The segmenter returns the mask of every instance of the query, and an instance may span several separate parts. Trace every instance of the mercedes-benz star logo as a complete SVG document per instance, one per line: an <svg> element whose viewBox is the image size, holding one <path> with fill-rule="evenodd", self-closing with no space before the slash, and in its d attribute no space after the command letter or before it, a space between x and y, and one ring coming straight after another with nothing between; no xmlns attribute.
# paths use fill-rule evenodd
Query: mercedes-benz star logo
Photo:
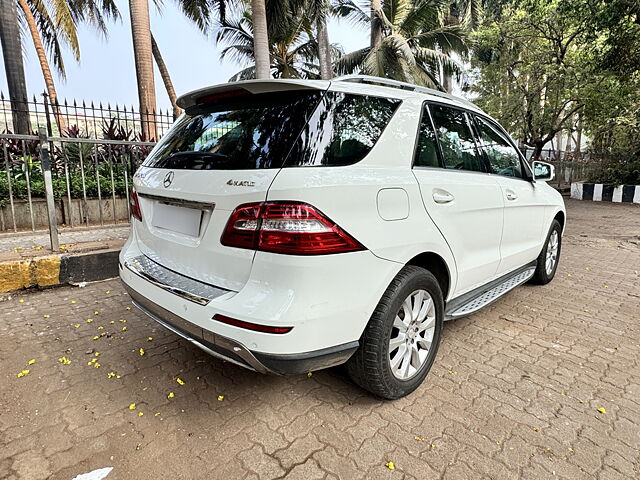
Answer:
<svg viewBox="0 0 640 480"><path fill-rule="evenodd" d="M173 171L169 171L165 176L163 182L164 187L167 188L170 186L174 178L174 174L175 175Z"/></svg>

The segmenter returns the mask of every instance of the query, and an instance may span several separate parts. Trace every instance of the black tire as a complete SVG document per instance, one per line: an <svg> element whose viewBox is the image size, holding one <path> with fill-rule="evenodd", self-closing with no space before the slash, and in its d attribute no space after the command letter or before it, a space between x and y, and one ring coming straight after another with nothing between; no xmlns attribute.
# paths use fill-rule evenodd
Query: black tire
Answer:
<svg viewBox="0 0 640 480"><path fill-rule="evenodd" d="M382 297L360 339L360 347L349 360L346 366L350 377L357 384L375 395L385 399L398 399L411 393L421 384L431 368L437 352L442 330L444 311L443 295L438 282L432 273L422 268L414 266L406 266L396 276ZM393 332L399 332L393 325L397 314L399 316L404 300L418 290L424 290L431 296L435 310L435 325L431 345L424 361L411 378L405 380L397 378L392 371L389 356L389 343ZM416 340L416 346L422 342Z"/></svg>
<svg viewBox="0 0 640 480"><path fill-rule="evenodd" d="M562 228L559 222L554 219L549 231L543 248L537 260L536 269L534 274L530 281L530 283L541 285L547 284L554 278L559 262L561 252L562 236ZM550 238L555 231L557 233L558 247L555 262L551 271L547 272L546 266L547 252L550 246Z"/></svg>

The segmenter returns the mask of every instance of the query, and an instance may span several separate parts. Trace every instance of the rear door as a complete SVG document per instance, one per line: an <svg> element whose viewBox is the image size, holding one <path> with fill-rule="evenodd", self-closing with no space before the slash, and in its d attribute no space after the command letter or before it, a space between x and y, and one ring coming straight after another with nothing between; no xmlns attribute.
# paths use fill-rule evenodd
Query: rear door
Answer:
<svg viewBox="0 0 640 480"><path fill-rule="evenodd" d="M505 133L496 123L485 117L477 115L474 119L479 139L488 162L491 173L500 186L504 205L504 224L500 250L501 254L501 261L498 271L499 275L508 273L536 259L541 250L544 231L543 225L545 204L534 182L529 181L530 174L523 162L521 155Z"/></svg>
<svg viewBox="0 0 640 480"><path fill-rule="evenodd" d="M454 293L455 297L489 281L495 277L500 261L500 244L503 222L503 206L501 189L494 176L488 174L485 161L474 139L468 114L462 110L451 106L438 104L424 105L414 163L413 171L419 183L424 204L428 213L447 241L454 255L458 274L458 282Z"/></svg>
<svg viewBox="0 0 640 480"><path fill-rule="evenodd" d="M139 197L143 220L134 222L135 235L141 252L158 263L181 274L221 287L237 291L247 282L255 251L223 246L219 241L232 211L241 204L265 201L268 190L298 136L324 93L322 88L301 90L298 86L273 82L278 92L271 91L261 83L259 93L253 93L247 88L216 93L208 92L194 102L153 150L135 175L134 185Z"/></svg>

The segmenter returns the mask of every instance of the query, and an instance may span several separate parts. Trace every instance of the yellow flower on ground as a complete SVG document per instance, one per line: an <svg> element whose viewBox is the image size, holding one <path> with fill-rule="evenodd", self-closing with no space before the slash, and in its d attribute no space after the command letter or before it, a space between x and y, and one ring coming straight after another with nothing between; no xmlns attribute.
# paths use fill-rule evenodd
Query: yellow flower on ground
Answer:
<svg viewBox="0 0 640 480"><path fill-rule="evenodd" d="M94 356L95 354L95 358L96 357L100 356L100 353L99 352L95 352Z"/></svg>
<svg viewBox="0 0 640 480"><path fill-rule="evenodd" d="M313 376L312 375L312 373L310 370L307 375L309 377Z"/></svg>
<svg viewBox="0 0 640 480"><path fill-rule="evenodd" d="M185 382L178 377L177 379L176 377L176 381L180 386L181 384L181 386L185 384Z"/></svg>
<svg viewBox="0 0 640 480"><path fill-rule="evenodd" d="M99 313L99 311L94 311L94 315L98 315Z"/></svg>
<svg viewBox="0 0 640 480"><path fill-rule="evenodd" d="M385 466L390 470L395 470L395 466L394 462L390 461L389 461L385 463Z"/></svg>
<svg viewBox="0 0 640 480"><path fill-rule="evenodd" d="M80 326L80 324L74 324L74 328L79 328Z"/></svg>
<svg viewBox="0 0 640 480"><path fill-rule="evenodd" d="M424 440L424 438L419 436L414 436L414 440L421 442L425 441Z"/></svg>
<svg viewBox="0 0 640 480"><path fill-rule="evenodd" d="M57 359L58 362L64 364L64 365L68 365L71 364L71 360L64 356Z"/></svg>
<svg viewBox="0 0 640 480"><path fill-rule="evenodd" d="M45 314L44 313L43 318L50 318L50 315L49 314Z"/></svg>
<svg viewBox="0 0 640 480"><path fill-rule="evenodd" d="M20 299L19 302L19 303L23 303L26 301L24 299Z"/></svg>
<svg viewBox="0 0 640 480"><path fill-rule="evenodd" d="M72 299L71 304L75 304L78 302L74 300L73 301Z"/></svg>
<svg viewBox="0 0 640 480"><path fill-rule="evenodd" d="M153 337L148 337L147 339L148 341L152 341L153 339Z"/></svg>
<svg viewBox="0 0 640 480"><path fill-rule="evenodd" d="M30 373L30 370L28 369L24 369L16 375L18 379L19 378L24 377Z"/></svg>
<svg viewBox="0 0 640 480"><path fill-rule="evenodd" d="M98 340L100 337L96 335L97 336L92 337L93 340Z"/></svg>
<svg viewBox="0 0 640 480"><path fill-rule="evenodd" d="M153 415L157 417L160 416L160 412L157 412Z"/></svg>
<svg viewBox="0 0 640 480"><path fill-rule="evenodd" d="M132 307L128 306L127 305L126 310L131 310L131 308Z"/></svg>
<svg viewBox="0 0 640 480"><path fill-rule="evenodd" d="M139 351L140 356L143 356L145 353L144 349L142 348L140 348Z"/></svg>
<svg viewBox="0 0 640 480"><path fill-rule="evenodd" d="M35 359L34 359L32 359L28 361L27 363L28 365L32 365L37 362L36 361Z"/></svg>
<svg viewBox="0 0 640 480"><path fill-rule="evenodd" d="M140 416L140 417L144 415L144 413L142 412L138 412L138 416Z"/></svg>
<svg viewBox="0 0 640 480"><path fill-rule="evenodd" d="M93 321L93 319L91 318L89 318L85 321L88 323L92 323Z"/></svg>
<svg viewBox="0 0 640 480"><path fill-rule="evenodd" d="M127 327L125 326L121 328L121 332L122 330L123 332L127 330Z"/></svg>
<svg viewBox="0 0 640 480"><path fill-rule="evenodd" d="M119 322L123 323L127 323L128 322L124 319L120 319Z"/></svg>
<svg viewBox="0 0 640 480"><path fill-rule="evenodd" d="M95 367L93 368L100 368L101 364L99 362L95 362L93 366Z"/></svg>
<svg viewBox="0 0 640 480"><path fill-rule="evenodd" d="M175 396L173 392L172 392L170 392L167 396L168 399L176 397Z"/></svg>
<svg viewBox="0 0 640 480"><path fill-rule="evenodd" d="M601 407L597 409L598 412L602 414L606 414L607 413L605 408L603 407Z"/></svg>
<svg viewBox="0 0 640 480"><path fill-rule="evenodd" d="M114 321L113 320L108 323L113 325L115 322L116 321Z"/></svg>
<svg viewBox="0 0 640 480"><path fill-rule="evenodd" d="M108 290L104 293L109 294L110 294L110 290Z"/></svg>
<svg viewBox="0 0 640 480"><path fill-rule="evenodd" d="M130 409L128 410L134 410L136 409L136 405L135 403L131 403L128 408Z"/></svg>
<svg viewBox="0 0 640 480"><path fill-rule="evenodd" d="M223 401L224 399L224 395L220 395L217 397L218 401Z"/></svg>
<svg viewBox="0 0 640 480"><path fill-rule="evenodd" d="M107 378L112 378L116 376L115 372L110 372L107 374Z"/></svg>
<svg viewBox="0 0 640 480"><path fill-rule="evenodd" d="M99 326L98 325L97 330L103 330L104 328L104 326Z"/></svg>

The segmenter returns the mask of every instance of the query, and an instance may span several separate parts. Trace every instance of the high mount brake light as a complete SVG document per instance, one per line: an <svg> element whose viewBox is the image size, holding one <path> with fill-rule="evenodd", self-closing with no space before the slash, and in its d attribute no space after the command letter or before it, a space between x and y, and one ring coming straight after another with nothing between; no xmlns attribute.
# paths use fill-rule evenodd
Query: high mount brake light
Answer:
<svg viewBox="0 0 640 480"><path fill-rule="evenodd" d="M133 190L132 188L129 199L130 215L138 220L142 222L142 214L138 195L134 188Z"/></svg>
<svg viewBox="0 0 640 480"><path fill-rule="evenodd" d="M242 89L234 90L211 94L196 98L195 104L202 104L213 103L218 101L231 99L251 95L249 91Z"/></svg>
<svg viewBox="0 0 640 480"><path fill-rule="evenodd" d="M281 334L287 333L291 331L293 327L278 327L252 323L236 319L222 315L216 314L213 319L229 325L235 326L237 327L264 333Z"/></svg>
<svg viewBox="0 0 640 480"><path fill-rule="evenodd" d="M221 239L222 245L293 255L315 255L352 252L366 249L360 243L311 205L298 202L264 202L242 205L235 209L228 221Z"/></svg>

